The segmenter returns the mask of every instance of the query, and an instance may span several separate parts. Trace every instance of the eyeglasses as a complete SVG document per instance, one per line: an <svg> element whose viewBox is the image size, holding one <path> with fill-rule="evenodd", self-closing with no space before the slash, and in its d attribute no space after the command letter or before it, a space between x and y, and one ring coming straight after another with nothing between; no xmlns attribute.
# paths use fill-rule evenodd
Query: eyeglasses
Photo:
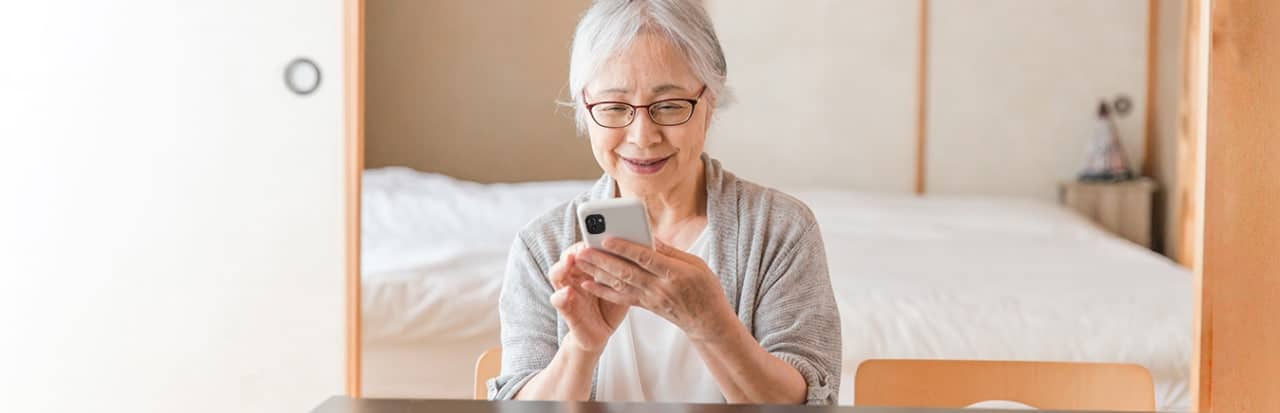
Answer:
<svg viewBox="0 0 1280 413"><path fill-rule="evenodd" d="M658 125L665 126L676 126L686 123L692 116L695 107L706 89L704 85L695 98L691 99L678 98L661 100L646 105L636 106L625 102L609 101L584 104L594 122L604 128L623 128L628 126L635 120L637 109L644 108L653 122ZM583 92L583 101L586 102L585 90Z"/></svg>

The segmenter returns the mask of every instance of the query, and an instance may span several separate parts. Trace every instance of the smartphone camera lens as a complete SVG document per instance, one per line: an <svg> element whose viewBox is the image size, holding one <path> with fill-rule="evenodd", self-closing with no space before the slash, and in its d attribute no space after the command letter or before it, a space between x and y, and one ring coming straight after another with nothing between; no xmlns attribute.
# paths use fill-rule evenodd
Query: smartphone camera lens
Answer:
<svg viewBox="0 0 1280 413"><path fill-rule="evenodd" d="M605 220L603 216L599 214L593 214L587 216L585 219L586 228L589 234L600 234L604 232L606 227L605 224Z"/></svg>

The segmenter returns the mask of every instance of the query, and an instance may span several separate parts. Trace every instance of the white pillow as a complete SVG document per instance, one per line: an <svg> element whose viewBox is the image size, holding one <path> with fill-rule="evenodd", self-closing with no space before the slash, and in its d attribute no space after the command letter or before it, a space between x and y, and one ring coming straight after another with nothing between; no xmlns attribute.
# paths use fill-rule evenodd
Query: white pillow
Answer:
<svg viewBox="0 0 1280 413"><path fill-rule="evenodd" d="M443 264L477 254L491 255L496 252L504 255L519 229L538 216L588 190L593 181L550 181L506 184L485 184L457 179L446 175L422 172L401 166L364 170L362 185L361 237L362 247L362 275L406 270L432 264Z"/></svg>

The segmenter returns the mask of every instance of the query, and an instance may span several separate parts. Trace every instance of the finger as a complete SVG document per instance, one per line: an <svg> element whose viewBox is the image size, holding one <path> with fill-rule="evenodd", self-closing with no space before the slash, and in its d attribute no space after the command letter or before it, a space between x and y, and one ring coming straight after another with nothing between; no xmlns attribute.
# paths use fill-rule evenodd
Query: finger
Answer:
<svg viewBox="0 0 1280 413"><path fill-rule="evenodd" d="M590 276L587 280L615 290L619 292L625 292L625 290L632 287L621 279L605 270L586 261L576 261L576 265L579 270Z"/></svg>
<svg viewBox="0 0 1280 413"><path fill-rule="evenodd" d="M664 276L671 273L673 268L671 264L672 259L664 255L660 254L654 249L616 237L609 237L604 242L605 249L610 252L626 259L638 266L653 274L660 276Z"/></svg>
<svg viewBox="0 0 1280 413"><path fill-rule="evenodd" d="M695 263L690 259L702 260L694 255L665 243L654 238L654 249L658 254L677 259L687 263Z"/></svg>
<svg viewBox="0 0 1280 413"><path fill-rule="evenodd" d="M563 250L560 257L561 261L562 261L567 257L575 254L587 245L583 242L580 241L572 244L568 247Z"/></svg>
<svg viewBox="0 0 1280 413"><path fill-rule="evenodd" d="M562 261L553 264L548 273L548 279L554 289L558 290L564 287L564 281L567 274L565 270L566 267Z"/></svg>
<svg viewBox="0 0 1280 413"><path fill-rule="evenodd" d="M575 270L573 275L566 280L567 288L574 290L573 293L580 297L587 295L587 291L581 288L580 284L583 282L595 282L592 277L579 271Z"/></svg>
<svg viewBox="0 0 1280 413"><path fill-rule="evenodd" d="M595 281L595 277L579 269L575 268L568 277L564 281L567 286L575 286L583 281ZM575 264L581 265L580 261Z"/></svg>
<svg viewBox="0 0 1280 413"><path fill-rule="evenodd" d="M554 289L558 290L563 288L568 285L572 280L570 279L574 268L573 264L574 258L573 254L563 258L549 269L548 277Z"/></svg>
<svg viewBox="0 0 1280 413"><path fill-rule="evenodd" d="M656 277L648 271L623 258L598 250L588 248L578 254L576 262L590 264L590 266L577 265L577 267L594 275L604 274L628 284L643 288Z"/></svg>
<svg viewBox="0 0 1280 413"><path fill-rule="evenodd" d="M616 304L625 305L632 305L638 301L634 296L622 293L598 283L590 281L586 281L578 285L585 291L602 299Z"/></svg>
<svg viewBox="0 0 1280 413"><path fill-rule="evenodd" d="M567 312L570 308L569 296L568 296L570 288L566 287L566 288L557 289L550 297L550 302L559 312L563 313Z"/></svg>
<svg viewBox="0 0 1280 413"><path fill-rule="evenodd" d="M581 321L575 313L575 308L583 295L588 293L576 286L567 286L552 294L551 298L551 302L570 329L575 330L581 327Z"/></svg>

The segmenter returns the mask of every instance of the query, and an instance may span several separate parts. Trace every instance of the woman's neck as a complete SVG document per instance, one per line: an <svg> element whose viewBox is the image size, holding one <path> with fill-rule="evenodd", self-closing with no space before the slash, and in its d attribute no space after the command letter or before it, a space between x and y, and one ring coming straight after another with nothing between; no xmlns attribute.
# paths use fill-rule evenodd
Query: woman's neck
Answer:
<svg viewBox="0 0 1280 413"><path fill-rule="evenodd" d="M663 241L674 245L683 244L682 240L690 235L685 233L696 229L688 241L692 241L705 225L687 225L690 224L705 224L707 198L705 176L705 165L700 158L693 179L684 179L668 191L640 196L628 193L618 188L619 193L623 196L640 198L645 204L654 236Z"/></svg>

